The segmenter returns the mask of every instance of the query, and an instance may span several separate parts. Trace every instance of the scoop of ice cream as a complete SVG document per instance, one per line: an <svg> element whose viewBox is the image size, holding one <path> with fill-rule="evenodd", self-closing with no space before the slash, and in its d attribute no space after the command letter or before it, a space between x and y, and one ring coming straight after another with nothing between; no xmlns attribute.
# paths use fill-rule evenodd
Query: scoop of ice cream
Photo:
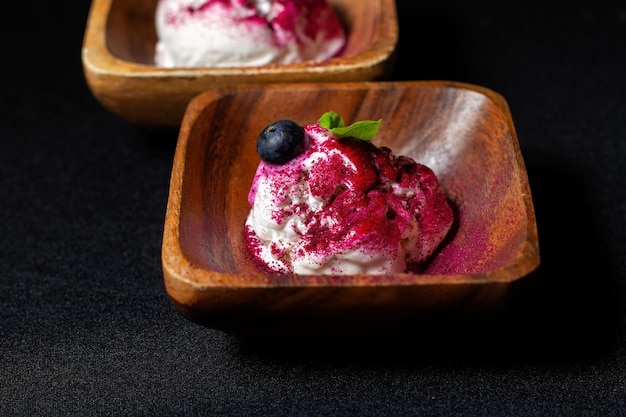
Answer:
<svg viewBox="0 0 626 417"><path fill-rule="evenodd" d="M419 266L431 256L442 242L453 224L453 212L434 173L430 168L407 157L394 155L389 148L376 146L370 142L348 137L338 139L326 128L316 123L303 126L305 146L303 152L287 162L278 164L261 161L254 177L248 198L251 208L245 226L247 247L258 268L265 272L309 274L383 274L403 272L418 272Z"/></svg>
<svg viewBox="0 0 626 417"><path fill-rule="evenodd" d="M319 61L328 59L338 54L345 44L346 36L341 21L326 0L159 0L156 9L155 22L158 41L155 50L155 64L160 67L210 67L259 66L272 63L286 64L312 60Z"/></svg>

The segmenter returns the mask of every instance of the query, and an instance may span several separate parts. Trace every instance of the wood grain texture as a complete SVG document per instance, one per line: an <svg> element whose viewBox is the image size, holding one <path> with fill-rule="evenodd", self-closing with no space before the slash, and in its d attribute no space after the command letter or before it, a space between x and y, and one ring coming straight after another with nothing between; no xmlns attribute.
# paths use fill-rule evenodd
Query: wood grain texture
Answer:
<svg viewBox="0 0 626 417"><path fill-rule="evenodd" d="M157 37L154 26L154 15L157 0L92 0L82 48L83 71L89 88L105 108L129 122L153 129L179 128L187 103L197 94L212 88L245 84L288 82L334 82L384 80L393 68L398 37L398 24L394 0L329 0L344 22L348 33L347 46L340 56L321 63L308 62L290 65L270 65L259 67L169 69L158 68L154 65L153 54Z"/></svg>
<svg viewBox="0 0 626 417"><path fill-rule="evenodd" d="M301 84L271 84L214 89L193 98L183 119L173 165L162 249L163 272L167 292L178 309L190 319L231 332L288 332L339 329L343 332L386 326L394 322L448 312L490 311L504 305L510 284L529 274L539 266L539 244L533 205L525 167L508 105L499 94L484 88L460 83L428 81ZM325 276L311 275L265 275L258 272L247 255L242 228L248 212L247 194L259 160L255 141L262 128L273 121L287 117L301 124L314 123L327 110L337 111L348 124L363 119L384 119L381 129L374 141L433 168L456 211L457 220L451 235L423 274Z"/></svg>

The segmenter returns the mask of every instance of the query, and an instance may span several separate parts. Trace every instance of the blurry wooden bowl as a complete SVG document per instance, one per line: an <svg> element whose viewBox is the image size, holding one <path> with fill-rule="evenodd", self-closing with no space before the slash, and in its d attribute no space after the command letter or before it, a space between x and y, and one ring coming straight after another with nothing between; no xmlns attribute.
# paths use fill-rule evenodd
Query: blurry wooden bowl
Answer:
<svg viewBox="0 0 626 417"><path fill-rule="evenodd" d="M340 56L321 63L306 62L292 65L272 65L252 67L172 69L157 68L154 64L153 56L157 38L154 23L156 0L92 0L83 41L82 54L83 71L88 85L94 95L105 108L131 123L152 129L179 128L188 101L201 92L212 88L245 84L274 83L365 81L386 79L393 67L398 38L398 27L395 0L329 0L344 22L348 33L347 46Z"/></svg>
<svg viewBox="0 0 626 417"><path fill-rule="evenodd" d="M460 83L407 81L247 86L210 90L192 99L182 122L173 164L162 248L162 264L166 291L178 310L190 320L229 332L244 334L349 333L392 326L396 323L444 314L494 313L505 306L510 285L536 269L540 263L538 236L532 199L524 163L508 105L500 95L485 88ZM363 119L384 119L374 144L389 146L395 153L409 156L433 169L455 209L457 218L453 233L423 274L323 276L315 275L265 275L258 272L248 257L242 229L250 208L246 198L259 160L255 140L264 125L285 117L301 124L314 123L327 110L337 111L348 124Z"/></svg>

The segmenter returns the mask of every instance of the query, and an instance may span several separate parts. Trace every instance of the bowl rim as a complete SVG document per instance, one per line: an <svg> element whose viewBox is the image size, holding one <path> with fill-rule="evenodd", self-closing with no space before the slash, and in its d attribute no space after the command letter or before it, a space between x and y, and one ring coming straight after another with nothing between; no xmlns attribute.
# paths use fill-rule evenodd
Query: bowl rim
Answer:
<svg viewBox="0 0 626 417"><path fill-rule="evenodd" d="M504 115L511 136L512 148L516 164L520 169L519 184L527 222L524 239L518 247L515 258L493 270L464 274L449 274L443 275L402 273L390 275L367 286L350 279L351 275L342 275L340 280L322 280L322 284L314 278L320 279L320 275L310 275L312 281L302 280L278 280L268 279L268 275L260 272L254 283L247 282L243 283L236 278L242 274L217 272L198 267L187 259L181 247L179 237L179 220L181 212L182 184L184 178L186 150L191 131L206 105L212 101L217 100L224 94L232 95L234 91L259 88L272 89L286 87L291 89L310 88L317 83L245 85L234 87L213 89L200 94L192 99L186 110L179 134L171 175L162 246L162 266L167 286L186 287L199 291L222 287L235 288L273 288L287 286L291 288L416 286L422 285L507 284L524 277L536 269L540 263L538 234L533 202L524 161L508 104L502 96L489 88L461 82L429 80L425 81L358 82L332 83L337 85L359 87L370 85L380 88L386 85L404 86L413 88L430 87L438 87L468 90L486 96ZM373 277L380 277L384 275L367 275Z"/></svg>
<svg viewBox="0 0 626 417"><path fill-rule="evenodd" d="M160 76L165 77L196 77L230 75L237 74L243 76L251 75L255 76L300 73L304 70L313 73L330 73L376 67L391 58L396 50L399 36L399 30L395 0L371 0L379 2L380 24L377 29L374 43L370 49L349 57L337 57L321 62L315 62L309 61L295 64L254 66L246 67L230 67L162 68L151 65L138 63L121 59L111 53L106 44L106 31L109 14L114 0L92 0L87 20L81 54L83 64L87 71L100 75L104 74L137 78Z"/></svg>

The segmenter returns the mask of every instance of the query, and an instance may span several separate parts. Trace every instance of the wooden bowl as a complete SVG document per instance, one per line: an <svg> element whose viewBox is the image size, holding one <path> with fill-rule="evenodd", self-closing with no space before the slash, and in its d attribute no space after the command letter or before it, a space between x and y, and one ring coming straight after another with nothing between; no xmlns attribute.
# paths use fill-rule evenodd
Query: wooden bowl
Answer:
<svg viewBox="0 0 626 417"><path fill-rule="evenodd" d="M459 83L409 81L243 86L206 91L192 100L183 119L174 160L162 247L162 262L166 291L178 310L191 320L224 331L242 334L343 334L387 328L395 324L446 314L497 313L505 305L510 285L538 267L540 260L535 216L526 170L507 103L501 96L488 89ZM450 238L422 274L324 276L316 275L265 275L258 272L248 257L242 230L249 208L246 197L259 161L255 140L264 125L285 117L301 124L314 123L328 109L340 113L348 124L361 119L384 119L374 144L388 146L397 154L406 155L433 168L456 211L457 220Z"/></svg>
<svg viewBox="0 0 626 417"><path fill-rule="evenodd" d="M382 80L389 75L393 67L398 37L398 27L395 0L329 0L345 24L348 35L347 46L340 56L321 63L308 62L290 65L271 65L255 67L172 69L159 68L154 65L153 56L157 37L154 25L156 0L92 0L82 48L82 61L86 82L96 98L111 112L128 121L149 128L179 128L188 101L201 92L212 88L245 84L298 82L334 82Z"/></svg>

